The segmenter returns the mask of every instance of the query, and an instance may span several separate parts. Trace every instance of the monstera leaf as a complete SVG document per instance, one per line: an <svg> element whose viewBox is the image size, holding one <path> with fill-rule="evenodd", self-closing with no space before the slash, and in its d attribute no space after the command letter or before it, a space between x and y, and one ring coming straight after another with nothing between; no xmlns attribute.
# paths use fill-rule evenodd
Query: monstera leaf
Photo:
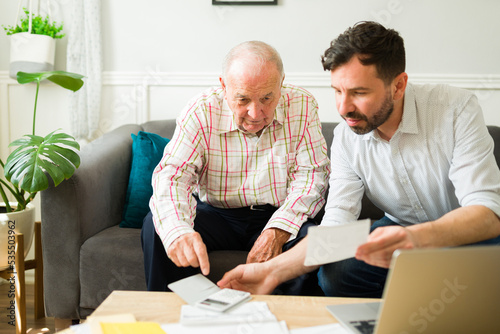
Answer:
<svg viewBox="0 0 500 334"><path fill-rule="evenodd" d="M33 112L32 135L26 135L12 142L8 147L19 147L9 155L5 164L0 160L0 165L3 169L6 181L0 178L0 197L6 204L7 212L22 211L35 197L38 192L48 188L50 177L56 187L64 180L71 177L80 164L80 159L77 151L81 148L74 138L67 134L53 132L43 138L35 134L38 95L41 81L48 80L59 86L74 92L78 91L84 84L82 75L63 71L48 71L50 72L31 73L17 72L17 81L21 84L36 83L36 88ZM16 199L17 203L15 208L8 206L8 192Z"/></svg>
<svg viewBox="0 0 500 334"><path fill-rule="evenodd" d="M74 73L63 71L50 71L46 72L35 73L19 72L17 74L17 80L20 84L24 84L32 82L40 82L44 80L48 80L62 87L74 91L78 91L82 87L84 83L82 79L84 76Z"/></svg>
<svg viewBox="0 0 500 334"><path fill-rule="evenodd" d="M14 185L30 193L38 192L48 188L48 177L50 176L56 186L64 180L71 177L80 164L80 157L76 152L80 147L73 137L64 133L55 133L55 131L44 137L33 135L26 135L19 139L12 142L9 146L20 146L9 155L4 168L6 178Z"/></svg>

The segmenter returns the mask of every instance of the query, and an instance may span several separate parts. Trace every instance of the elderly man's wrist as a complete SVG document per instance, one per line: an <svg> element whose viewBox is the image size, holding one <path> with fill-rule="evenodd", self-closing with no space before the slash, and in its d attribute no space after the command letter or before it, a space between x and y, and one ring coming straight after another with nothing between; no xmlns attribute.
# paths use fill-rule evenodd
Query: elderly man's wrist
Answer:
<svg viewBox="0 0 500 334"><path fill-rule="evenodd" d="M287 242L289 239L291 235L291 233L287 231L280 229L276 227L272 227L265 231L273 232L274 234L274 238L279 242L283 244Z"/></svg>

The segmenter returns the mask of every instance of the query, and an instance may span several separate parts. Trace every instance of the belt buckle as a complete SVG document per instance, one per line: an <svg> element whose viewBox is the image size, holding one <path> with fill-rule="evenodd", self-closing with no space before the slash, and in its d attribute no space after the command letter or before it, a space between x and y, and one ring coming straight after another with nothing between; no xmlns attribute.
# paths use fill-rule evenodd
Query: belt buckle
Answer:
<svg viewBox="0 0 500 334"><path fill-rule="evenodd" d="M262 209L262 205L250 205L250 210L255 211L266 211Z"/></svg>

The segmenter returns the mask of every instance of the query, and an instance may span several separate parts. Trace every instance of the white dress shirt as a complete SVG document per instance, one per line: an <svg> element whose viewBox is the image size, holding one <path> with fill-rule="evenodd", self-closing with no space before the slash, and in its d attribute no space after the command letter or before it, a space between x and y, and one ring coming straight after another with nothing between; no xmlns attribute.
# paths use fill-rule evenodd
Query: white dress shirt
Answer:
<svg viewBox="0 0 500 334"><path fill-rule="evenodd" d="M335 128L332 146L330 186L326 210L322 225L329 225L353 221L359 217L363 193L392 220L404 226L434 220L461 206L478 205L486 206L500 216L500 172L493 154L494 143L484 123L482 112L475 95L469 91L444 85L428 85L420 86L408 84L405 92L402 122L389 142L381 138L376 130L364 135L357 135L343 122Z"/></svg>

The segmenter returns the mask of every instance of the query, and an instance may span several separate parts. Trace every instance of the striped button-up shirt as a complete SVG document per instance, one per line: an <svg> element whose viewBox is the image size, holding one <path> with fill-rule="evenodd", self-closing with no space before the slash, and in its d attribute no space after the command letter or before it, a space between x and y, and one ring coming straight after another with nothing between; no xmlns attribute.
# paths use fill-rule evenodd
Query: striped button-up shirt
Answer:
<svg viewBox="0 0 500 334"><path fill-rule="evenodd" d="M166 249L179 236L192 232L196 213L196 201L191 194L196 193L200 200L218 208L236 208L267 204L279 207L264 228L278 228L291 233L293 239L307 217L314 217L324 204L324 196L327 186L330 166L325 141L321 131L317 102L311 94L299 87L284 85L281 91L281 97L272 121L259 136L239 130L234 121L233 114L226 103L222 88L211 88L190 102L177 119L177 126L172 139L165 149L163 158L153 173L152 183L154 191L150 204L156 229Z"/></svg>

